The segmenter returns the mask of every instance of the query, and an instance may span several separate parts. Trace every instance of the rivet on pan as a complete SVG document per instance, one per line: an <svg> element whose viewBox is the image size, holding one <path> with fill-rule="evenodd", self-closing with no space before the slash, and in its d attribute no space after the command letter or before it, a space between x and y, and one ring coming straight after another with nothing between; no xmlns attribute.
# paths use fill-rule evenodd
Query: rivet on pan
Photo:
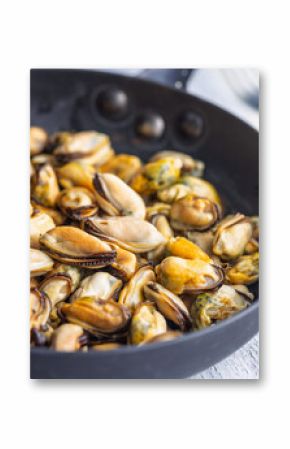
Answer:
<svg viewBox="0 0 290 449"><path fill-rule="evenodd" d="M101 91L97 98L97 107L100 113L107 118L114 120L119 120L125 117L128 111L128 98L125 92L118 88L112 87Z"/></svg>
<svg viewBox="0 0 290 449"><path fill-rule="evenodd" d="M193 111L187 111L182 113L178 119L177 125L179 133L185 138L191 140L195 140L201 136L203 132L204 126L204 122L202 117L197 113Z"/></svg>
<svg viewBox="0 0 290 449"><path fill-rule="evenodd" d="M153 113L144 113L139 116L136 120L135 130L138 136L146 140L156 140L161 139L164 133L165 129L165 123L163 118L159 114Z"/></svg>

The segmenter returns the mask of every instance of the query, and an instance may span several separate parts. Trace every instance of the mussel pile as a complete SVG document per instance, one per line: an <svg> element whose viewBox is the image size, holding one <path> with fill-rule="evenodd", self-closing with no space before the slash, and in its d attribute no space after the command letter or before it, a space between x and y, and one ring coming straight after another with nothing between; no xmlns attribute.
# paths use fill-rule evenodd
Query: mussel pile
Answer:
<svg viewBox="0 0 290 449"><path fill-rule="evenodd" d="M116 349L125 345L142 345L171 340L185 333L211 326L249 306L255 297L247 287L258 280L259 248L259 226L257 217L249 217L239 213L225 214L222 201L215 187L203 178L204 163L178 151L161 151L144 164L137 156L115 153L108 136L95 131L61 132L49 136L44 129L32 127L30 133L31 173L30 239L30 273L31 277L30 308L31 345L46 346L58 351L100 351Z"/></svg>

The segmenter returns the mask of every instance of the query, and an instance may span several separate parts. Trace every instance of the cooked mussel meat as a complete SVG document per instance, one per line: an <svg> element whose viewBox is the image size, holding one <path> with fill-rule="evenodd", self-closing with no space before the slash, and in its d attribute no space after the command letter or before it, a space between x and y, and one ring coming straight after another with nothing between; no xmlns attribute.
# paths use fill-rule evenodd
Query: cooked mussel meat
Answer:
<svg viewBox="0 0 290 449"><path fill-rule="evenodd" d="M54 261L43 251L36 249L30 249L30 276L34 277L35 276L40 276L45 274L53 269Z"/></svg>
<svg viewBox="0 0 290 449"><path fill-rule="evenodd" d="M39 211L40 212L33 213L31 217L30 218L30 247L32 248L39 249L40 247L40 243L39 241L41 236L45 234L47 232L55 227L55 224L52 218L47 214L43 212Z"/></svg>
<svg viewBox="0 0 290 449"><path fill-rule="evenodd" d="M117 245L111 243L110 245L112 249L116 251L116 258L107 268L109 272L124 281L128 281L132 277L136 270L137 266L137 259L136 255L132 252L124 249Z"/></svg>
<svg viewBox="0 0 290 449"><path fill-rule="evenodd" d="M108 273L99 271L91 275L84 278L81 282L79 288L75 291L71 297L70 301L72 302L76 299L84 297L93 297L97 300L107 300L114 297L114 296L120 289L122 285L122 281Z"/></svg>
<svg viewBox="0 0 290 449"><path fill-rule="evenodd" d="M95 236L112 243L116 244L122 248L135 253L144 253L156 248L165 242L165 240L161 233L149 222L133 217L108 217L106 218L92 217L85 221L85 228L87 231Z"/></svg>
<svg viewBox="0 0 290 449"><path fill-rule="evenodd" d="M178 161L181 166L181 174L188 174L194 176L203 176L205 166L203 162L199 160L193 158L187 154L177 151L168 150L164 150L156 153L152 158L151 156L150 162L155 162L165 158L172 158Z"/></svg>
<svg viewBox="0 0 290 449"><path fill-rule="evenodd" d="M81 162L73 161L55 169L58 177L59 183L63 188L69 188L74 186L84 187L94 192L93 183L93 178L96 172L93 166Z"/></svg>
<svg viewBox="0 0 290 449"><path fill-rule="evenodd" d="M53 270L49 272L41 283L39 287L40 291L44 292L50 299L53 307L58 303L68 298L75 290L78 286L80 281L81 274L79 268L73 266L62 264L56 264Z"/></svg>
<svg viewBox="0 0 290 449"><path fill-rule="evenodd" d="M116 257L116 251L111 248L107 243L89 234L82 230L72 226L61 226L53 229L41 237L40 242L42 246L52 258L60 262L67 264L91 269L100 268L108 265L114 261Z"/></svg>
<svg viewBox="0 0 290 449"><path fill-rule="evenodd" d="M155 343L157 343L171 341L183 335L182 334L180 331L167 331L162 334L158 334L147 340L146 339L146 344Z"/></svg>
<svg viewBox="0 0 290 449"><path fill-rule="evenodd" d="M208 229L214 225L218 220L220 216L220 212L217 204L206 198L197 197L193 194L189 194L184 197L176 201L172 205L170 214L171 222L171 226L178 231L195 231L193 230L203 231Z"/></svg>
<svg viewBox="0 0 290 449"><path fill-rule="evenodd" d="M191 193L191 188L181 183L177 183L171 186L170 186L158 191L157 193L157 197L160 201L171 204L176 201L182 198Z"/></svg>
<svg viewBox="0 0 290 449"><path fill-rule="evenodd" d="M199 259L184 259L179 257L169 256L162 261L156 268L157 278L158 282L162 284L166 288L177 295L186 293L197 294L203 291L211 290L220 285L223 280L223 272L221 268Z"/></svg>
<svg viewBox="0 0 290 449"><path fill-rule="evenodd" d="M151 205L146 207L146 218L148 221L152 221L152 218L156 215L163 215L168 218L170 215L171 206L168 204L160 202L155 202Z"/></svg>
<svg viewBox="0 0 290 449"><path fill-rule="evenodd" d="M246 308L253 301L257 286L247 287L258 279L259 263L259 217L232 213L227 202L223 205L218 192L213 184L203 178L205 164L187 154L172 150L164 150L154 154L147 148L151 158L143 163L137 155L114 153L109 136L96 131L60 131L49 136L43 128L33 127L30 134L31 195L30 202L30 284L31 346L47 346L56 351L107 351L129 345L143 345L172 340L186 332L210 326ZM209 180L218 178L209 166Z"/></svg>
<svg viewBox="0 0 290 449"><path fill-rule="evenodd" d="M225 277L226 281L232 284L240 284L249 285L257 281L259 274L259 253L257 252L253 254L240 256L233 264L226 269Z"/></svg>
<svg viewBox="0 0 290 449"><path fill-rule="evenodd" d="M31 158L31 163L35 169L36 166L41 165L47 164L54 166L54 158L52 154L44 153L40 153L42 154L38 154L32 157Z"/></svg>
<svg viewBox="0 0 290 449"><path fill-rule="evenodd" d="M79 325L91 334L95 336L104 336L118 333L128 327L130 316L129 309L111 299L105 301L100 299L98 300L94 297L85 297L74 300L71 304L65 303L61 305L60 312L68 322Z"/></svg>
<svg viewBox="0 0 290 449"><path fill-rule="evenodd" d="M198 246L205 252L209 255L211 256L212 254L212 248L214 236L214 232L211 228L210 230L202 232L196 231L190 231L185 233L186 238Z"/></svg>
<svg viewBox="0 0 290 449"><path fill-rule="evenodd" d="M162 235L164 237L165 241L166 242L174 235L173 231L168 220L166 216L162 214L156 214L151 217L150 221ZM154 250L147 253L148 260L154 262L152 263L156 263L160 261L164 256L165 251L166 247L166 243L164 243L158 247Z"/></svg>
<svg viewBox="0 0 290 449"><path fill-rule="evenodd" d="M179 236L177 237L173 237L169 239L167 243L166 248L168 255L180 257L184 259L199 259L209 263L213 261L212 260L207 253L202 250L198 245L192 242L184 237Z"/></svg>
<svg viewBox="0 0 290 449"><path fill-rule="evenodd" d="M45 293L40 291L36 287L30 291L30 328L33 329L42 330L47 323L51 309L51 303L49 298Z"/></svg>
<svg viewBox="0 0 290 449"><path fill-rule="evenodd" d="M83 163L99 166L107 162L114 154L114 152L110 145L110 141L107 135L99 133L95 131L83 131L76 133L66 133L61 136L59 144L54 150L54 155L58 163L66 163L72 161L80 161Z"/></svg>
<svg viewBox="0 0 290 449"><path fill-rule="evenodd" d="M58 181L54 170L52 166L48 163L44 164L35 166L35 174L32 179L32 199L38 203L44 206L49 207L54 207L60 190L59 191Z"/></svg>
<svg viewBox="0 0 290 449"><path fill-rule="evenodd" d="M119 343L115 342L102 342L92 345L91 348L92 350L101 351L109 351L118 349L122 347L123 345Z"/></svg>
<svg viewBox="0 0 290 449"><path fill-rule="evenodd" d="M182 184L191 189L191 193L198 197L206 198L215 203L221 208L222 206L222 202L218 193L215 187L209 182L204 179L194 176L182 176L179 181Z"/></svg>
<svg viewBox="0 0 290 449"><path fill-rule="evenodd" d="M146 300L154 302L159 310L165 318L171 321L177 325L182 331L188 330L191 326L191 318L189 313L186 307L181 299L176 295L156 282L150 282L147 283L144 287L144 295Z"/></svg>
<svg viewBox="0 0 290 449"><path fill-rule="evenodd" d="M33 201L32 200L31 205L33 207L33 211L31 215L35 214L39 212L42 212L49 216L53 221L56 226L59 226L65 223L66 217L57 209L43 206Z"/></svg>
<svg viewBox="0 0 290 449"><path fill-rule="evenodd" d="M148 266L144 266L139 269L125 286L120 293L118 302L124 305L129 308L133 312L137 306L145 300L143 291L145 287L150 281L155 281L156 277L152 267Z"/></svg>
<svg viewBox="0 0 290 449"><path fill-rule="evenodd" d="M86 337L85 339L84 331L82 327L76 324L64 323L54 330L52 337L52 348L58 351L66 351L64 352L78 351L85 343Z"/></svg>
<svg viewBox="0 0 290 449"><path fill-rule="evenodd" d="M246 219L244 215L240 214L232 215L227 217L219 223L215 232L212 249L214 254L225 260L235 259L241 255L244 251L246 246L250 240L252 235L252 226L248 219Z"/></svg>
<svg viewBox="0 0 290 449"><path fill-rule="evenodd" d="M98 168L99 173L110 173L115 175L128 184L141 168L142 164L140 159L136 156L127 154L118 154L113 157L105 164Z"/></svg>
<svg viewBox="0 0 290 449"><path fill-rule="evenodd" d="M95 176L93 181L95 189L95 195L97 202L100 207L107 215L114 216L130 216L142 219L144 219L146 212L144 201L138 193L137 193L123 181L115 175L109 173L99 174L98 172Z"/></svg>
<svg viewBox="0 0 290 449"><path fill-rule="evenodd" d="M141 172L134 177L131 183L132 188L137 192L141 194L149 194L157 191L174 183L178 180L180 174L181 162L173 158L168 157L159 160L155 162L151 162L147 164L145 164Z"/></svg>
<svg viewBox="0 0 290 449"><path fill-rule="evenodd" d="M242 310L250 304L248 299L252 297L249 292L245 292L241 293L232 286L228 285L223 285L215 292L209 292L198 295L196 299L193 302L191 313L194 325L195 328L200 329L209 326L218 321L225 319Z"/></svg>
<svg viewBox="0 0 290 449"><path fill-rule="evenodd" d="M98 210L95 199L94 195L91 191L86 188L82 187L73 187L66 189L62 190L58 197L57 203L62 212L66 215L73 220L80 221L88 217L96 214Z"/></svg>
<svg viewBox="0 0 290 449"><path fill-rule="evenodd" d="M48 141L48 135L46 131L42 128L38 127L31 127L30 130L30 154L33 156L42 152L44 149Z"/></svg>
<svg viewBox="0 0 290 449"><path fill-rule="evenodd" d="M166 332L167 328L166 320L161 313L157 311L154 304L149 302L139 304L133 315L130 326L129 335L129 342L132 344L138 345L146 342L156 335L162 334Z"/></svg>

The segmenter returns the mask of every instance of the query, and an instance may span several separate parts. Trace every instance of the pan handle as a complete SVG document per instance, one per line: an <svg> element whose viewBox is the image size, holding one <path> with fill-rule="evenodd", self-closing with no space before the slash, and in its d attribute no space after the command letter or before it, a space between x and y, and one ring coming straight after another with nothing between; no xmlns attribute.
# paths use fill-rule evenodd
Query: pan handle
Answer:
<svg viewBox="0 0 290 449"><path fill-rule="evenodd" d="M146 69L141 72L137 75L141 78L146 79L157 82L174 87L181 90L186 90L188 80L194 71L196 69Z"/></svg>

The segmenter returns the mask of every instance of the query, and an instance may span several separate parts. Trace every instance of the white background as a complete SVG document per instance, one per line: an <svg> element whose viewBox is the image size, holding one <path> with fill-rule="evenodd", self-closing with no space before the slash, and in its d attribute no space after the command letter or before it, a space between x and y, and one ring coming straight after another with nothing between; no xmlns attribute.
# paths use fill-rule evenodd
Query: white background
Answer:
<svg viewBox="0 0 290 449"><path fill-rule="evenodd" d="M0 441L2 448L68 448L100 447L177 448L181 447L250 448L267 445L281 448L288 447L289 409L289 184L290 175L289 156L290 119L289 114L289 14L286 9L287 1L266 2L200 1L103 1L56 1L42 2L2 2L0 35L1 49L1 104L1 188L0 192L1 210L1 332L0 405L2 410ZM119 382L39 382L29 380L27 292L28 278L28 153L29 67L94 67L98 67L253 66L261 71L262 100L261 105L261 200L263 259L262 269L261 354L261 381L203 382L199 381Z"/></svg>

